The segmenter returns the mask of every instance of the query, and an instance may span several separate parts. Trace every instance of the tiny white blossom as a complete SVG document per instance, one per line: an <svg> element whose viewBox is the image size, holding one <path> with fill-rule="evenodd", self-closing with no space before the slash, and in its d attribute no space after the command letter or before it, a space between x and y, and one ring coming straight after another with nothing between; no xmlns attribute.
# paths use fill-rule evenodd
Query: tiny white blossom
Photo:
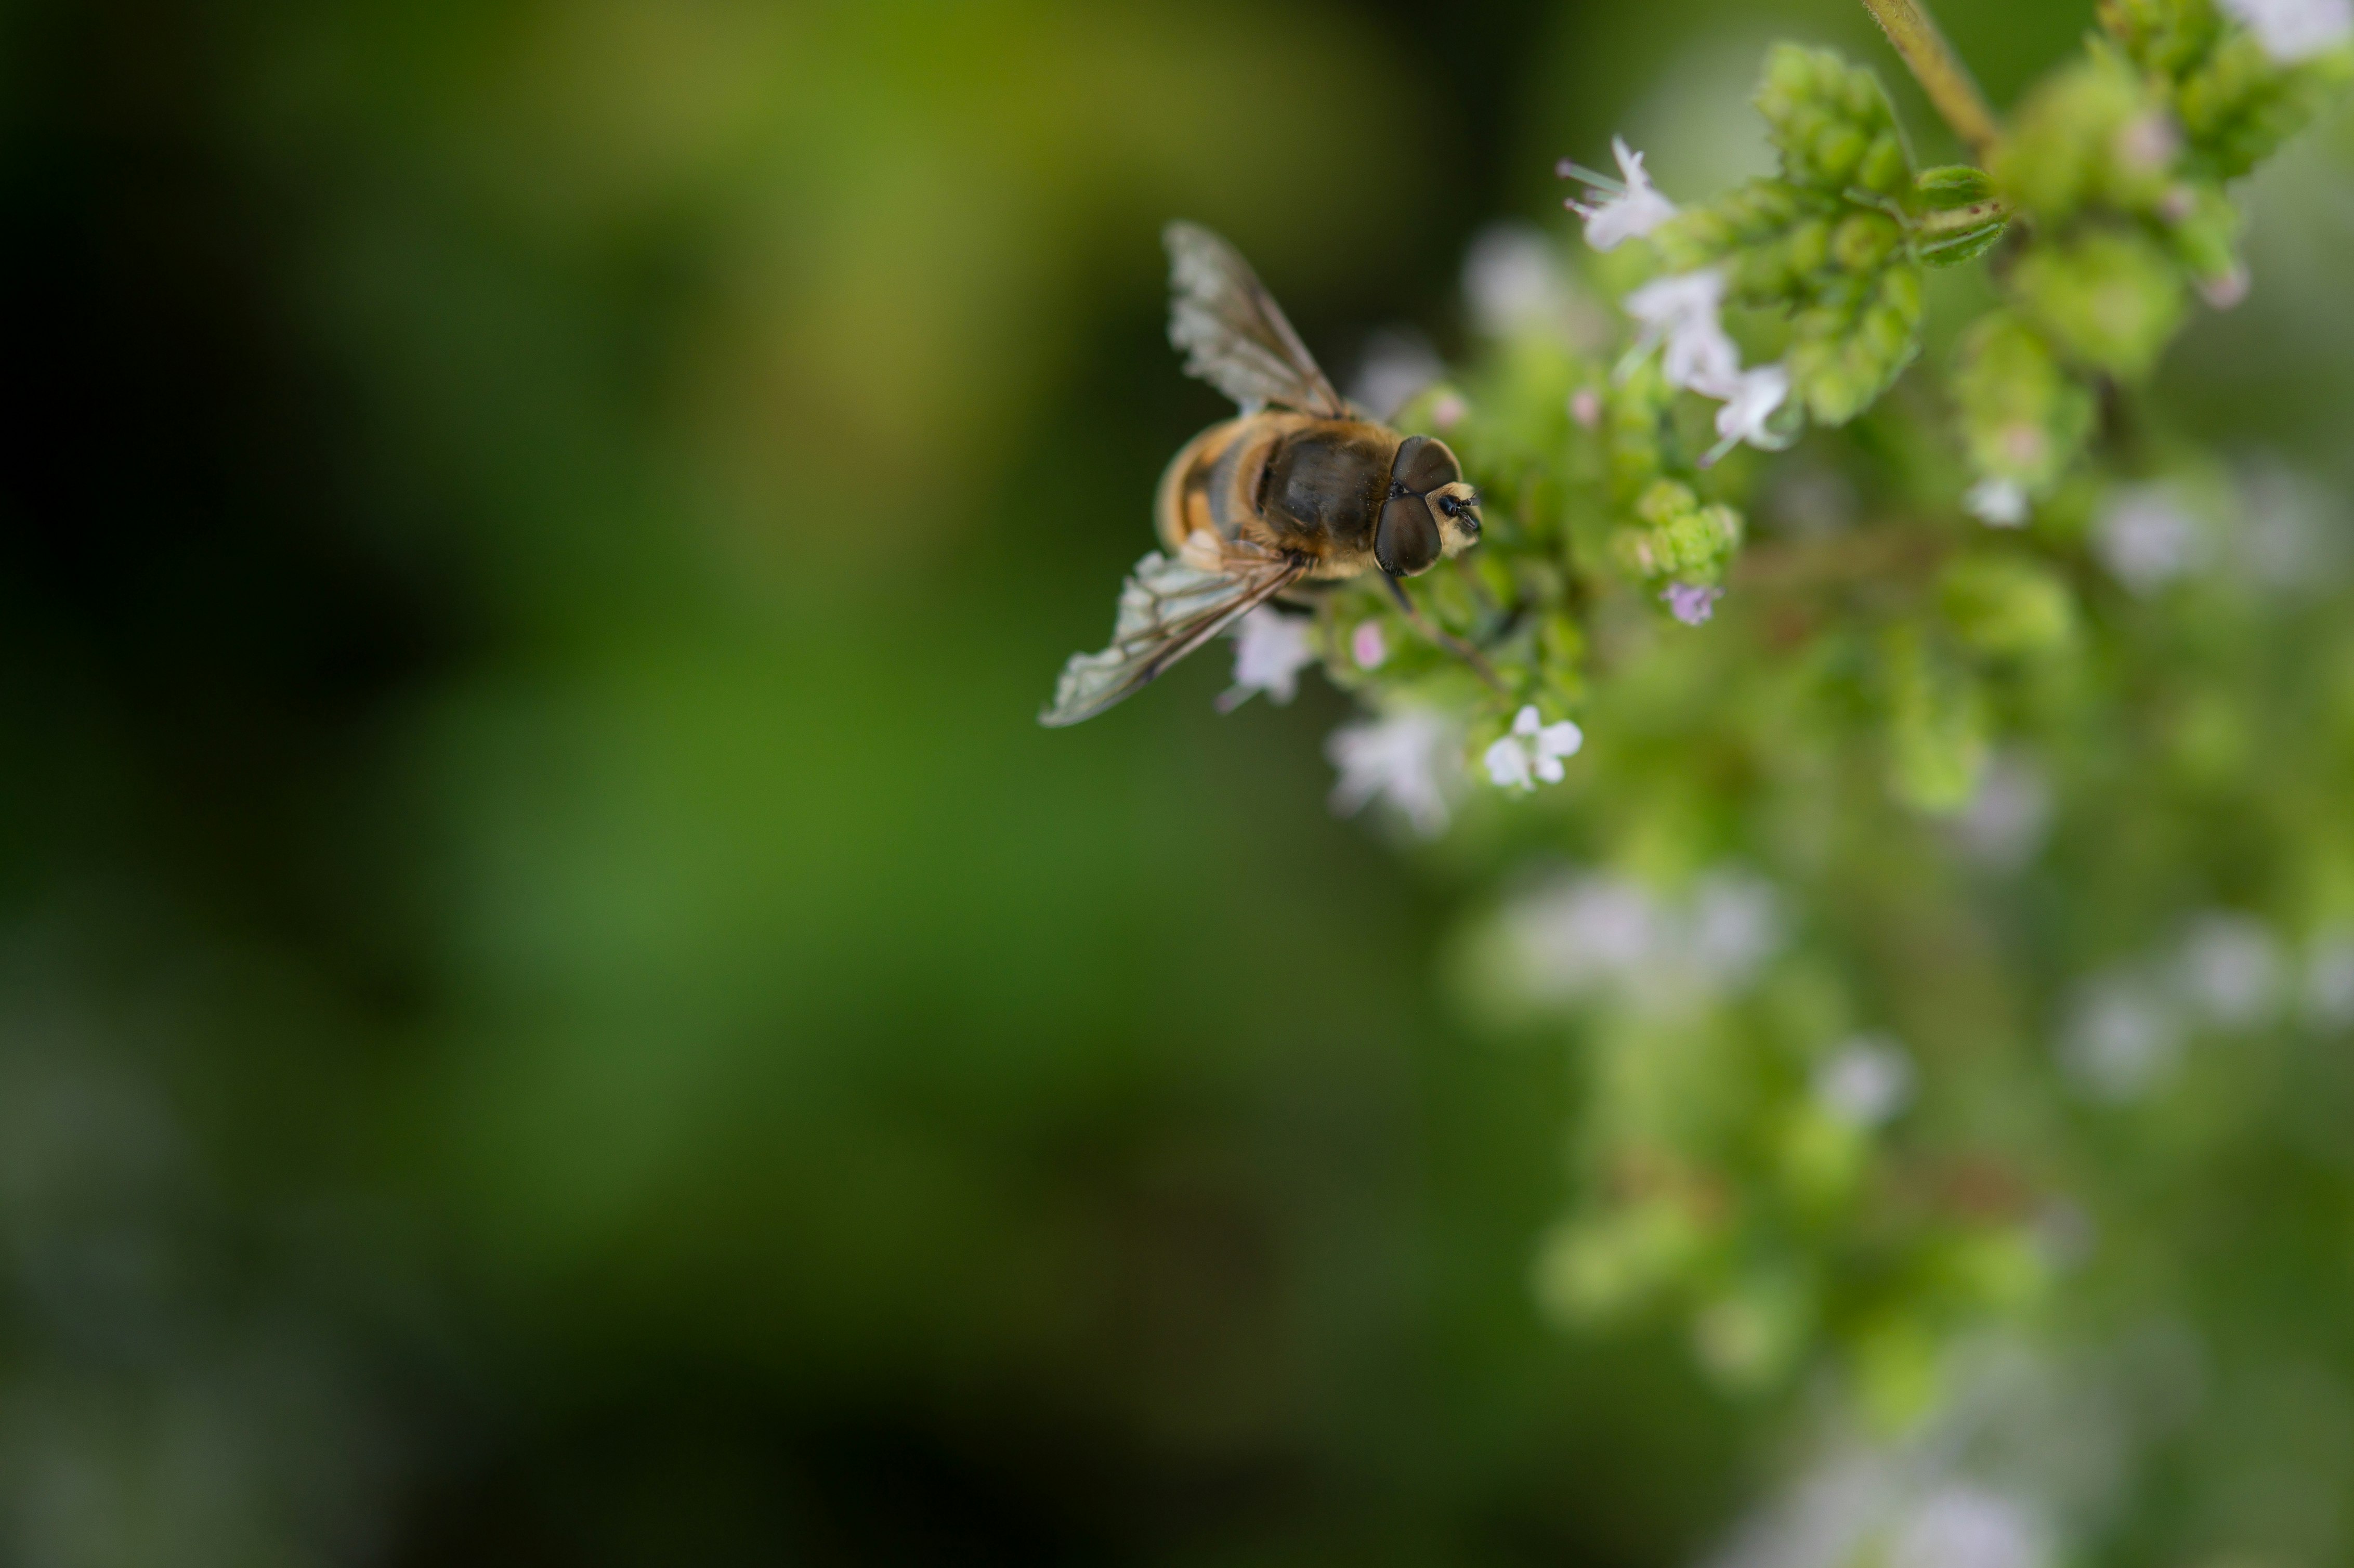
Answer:
<svg viewBox="0 0 2354 1568"><path fill-rule="evenodd" d="M1460 773L1459 733L1447 719L1430 710L1407 708L1372 721L1344 726L1328 738L1325 752L1341 774L1330 799L1332 809L1341 815L1353 815L1376 799L1386 799L1417 834L1431 838L1445 831L1450 818L1450 784Z"/></svg>
<svg viewBox="0 0 2354 1568"><path fill-rule="evenodd" d="M1736 868L1721 868L1703 877L1686 902L1670 904L1633 881L1601 874L1571 874L1538 887L1507 906L1502 918L1505 946L1520 961L1522 982L1533 1000L1576 1003L1608 992L1652 1012L1669 1013L1748 989L1784 944L1787 935L1780 898L1769 883Z"/></svg>
<svg viewBox="0 0 2354 1568"><path fill-rule="evenodd" d="M2254 35L2266 52L2281 64L2293 64L2336 48L2354 35L2354 0L2222 0L2222 6Z"/></svg>
<svg viewBox="0 0 2354 1568"><path fill-rule="evenodd" d="M1715 418L1721 441L1702 461L1702 467L1712 466L1742 440L1766 450L1778 450L1791 444L1789 438L1768 429L1768 421L1788 398L1792 384L1787 367L1777 363L1744 371L1726 381L1693 384L1695 389L1709 397L1725 399Z"/></svg>
<svg viewBox="0 0 2354 1568"><path fill-rule="evenodd" d="M2303 988L2303 1009L2309 1023L2332 1032L2354 1028L2354 929L2340 928L2324 933L2314 941L2307 956Z"/></svg>
<svg viewBox="0 0 2354 1568"><path fill-rule="evenodd" d="M1659 280L1629 293L1623 302L1627 313L1645 328L1632 356L1638 359L1664 340L1666 347L1662 371L1670 385L1682 389L1730 385L1741 376L1739 351L1723 330L1719 316L1727 285L1722 271L1711 269Z"/></svg>
<svg viewBox="0 0 2354 1568"><path fill-rule="evenodd" d="M1579 177L1589 187L1585 203L1571 199L1564 204L1585 219L1586 241L1597 251L1610 251L1629 238L1646 236L1676 215L1679 208L1654 187L1644 167L1644 155L1630 149L1622 138L1613 137L1613 151L1624 181L1608 181L1564 162L1560 172L1566 177ZM1594 201L1594 196L1607 191L1606 200Z"/></svg>
<svg viewBox="0 0 2354 1568"><path fill-rule="evenodd" d="M1886 1556L1890 1568L2044 1568L2055 1556L2053 1544L2036 1516L2015 1499L1967 1483L1953 1483L1938 1489L1917 1505L1898 1532Z"/></svg>
<svg viewBox="0 0 2354 1568"><path fill-rule="evenodd" d="M2032 862L2046 842L2053 811L2052 789L2042 770L2028 757L2015 754L1998 756L1985 772L1975 795L1952 827L1962 850L1973 860L1999 872L2016 872Z"/></svg>
<svg viewBox="0 0 2354 1568"><path fill-rule="evenodd" d="M1462 287L1474 328L1487 336L1506 337L1532 333L1564 334L1575 306L1555 243L1535 228L1521 224L1498 224L1480 231L1465 256Z"/></svg>
<svg viewBox="0 0 2354 1568"><path fill-rule="evenodd" d="M2285 965L2279 945L2264 923L2245 915L2214 911L2198 918L2188 931L2179 958L2179 977L2187 999L2210 1024L2234 1031L2256 1026L2271 1016L2281 1000Z"/></svg>
<svg viewBox="0 0 2354 1568"><path fill-rule="evenodd" d="M1386 660L1387 652L1386 641L1379 621L1366 621L1357 627L1352 636L1351 644L1352 657L1359 667L1369 671L1379 668Z"/></svg>
<svg viewBox="0 0 2354 1568"><path fill-rule="evenodd" d="M1516 716L1511 733L1493 744L1482 757L1493 782L1500 789L1532 790L1538 780L1558 784L1565 776L1563 759L1576 754L1584 743L1580 727L1568 720L1545 726L1537 708L1532 705L1522 707Z"/></svg>
<svg viewBox="0 0 2354 1568"><path fill-rule="evenodd" d="M1978 481L1964 496L1963 505L1967 512L1988 524L1999 527L2020 527L2028 522L2031 510L2029 495L2024 486L2015 480L1991 477Z"/></svg>
<svg viewBox="0 0 2354 1568"><path fill-rule="evenodd" d="M1220 712L1231 712L1256 693L1264 691L1274 703L1288 704L1297 693L1299 671L1319 661L1311 642L1312 617L1288 615L1264 605L1250 610L1235 626L1235 684L1216 701Z"/></svg>
<svg viewBox="0 0 2354 1568"><path fill-rule="evenodd" d="M1389 421L1405 404L1442 377L1446 367L1426 339L1410 328L1382 328L1367 336L1357 373L1348 389L1350 398L1378 419Z"/></svg>
<svg viewBox="0 0 2354 1568"><path fill-rule="evenodd" d="M1897 1116L1912 1100L1915 1074L1911 1059L1895 1041L1883 1035L1861 1035L1847 1041L1817 1067L1812 1086L1817 1102L1839 1119L1864 1128L1880 1127Z"/></svg>
<svg viewBox="0 0 2354 1568"><path fill-rule="evenodd" d="M2115 494L2094 524L2093 541L2095 551L2115 577L2135 594L2147 595L2193 571L2205 562L2207 539L2198 521L2185 508L2173 490L2165 484L2127 487Z"/></svg>
<svg viewBox="0 0 2354 1568"><path fill-rule="evenodd" d="M1687 958L1691 970L1710 990L1734 991L1747 987L1784 943L1787 934L1781 898L1771 883L1740 869L1721 869L1709 873L1697 885L1686 926Z"/></svg>
<svg viewBox="0 0 2354 1568"><path fill-rule="evenodd" d="M2088 983L2079 994L2060 1048L2062 1065L2094 1096L2115 1102L2136 1098L2173 1065L2181 1045L2181 1022L2172 999L2137 976L2113 973Z"/></svg>

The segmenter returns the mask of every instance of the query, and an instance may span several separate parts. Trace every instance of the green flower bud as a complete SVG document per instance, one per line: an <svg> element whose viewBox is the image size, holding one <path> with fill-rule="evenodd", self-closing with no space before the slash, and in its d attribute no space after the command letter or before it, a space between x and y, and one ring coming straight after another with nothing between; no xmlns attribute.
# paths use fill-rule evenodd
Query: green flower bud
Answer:
<svg viewBox="0 0 2354 1568"><path fill-rule="evenodd" d="M2228 306L2244 287L2245 278L2236 249L2243 220L2242 213L2217 185L2185 183L2175 187L2161 207L2168 245L2179 261L2189 270L2211 302Z"/></svg>
<svg viewBox="0 0 2354 1568"><path fill-rule="evenodd" d="M1836 53L1784 44L1770 51L1756 101L1782 159L1783 177L1791 184L1840 198L1854 186L1885 196L1901 196L1911 185L1910 163L1883 90L1871 70L1847 65Z"/></svg>
<svg viewBox="0 0 2354 1568"><path fill-rule="evenodd" d="M2146 375L2179 325L2185 310L2181 279L2172 260L2153 241L2137 233L2105 229L2071 241L2038 245L2022 260L2012 279L2020 308L2062 352L2084 366L2130 380Z"/></svg>
<svg viewBox="0 0 2354 1568"><path fill-rule="evenodd" d="M1979 320L1965 339L1954 383L1972 464L1979 474L2014 481L2031 492L2043 493L2058 481L2092 432L2097 408L2091 392L2066 371L2041 335L2018 316L1999 310Z"/></svg>
<svg viewBox="0 0 2354 1568"><path fill-rule="evenodd" d="M1621 528L1614 536L1613 548L1623 567L1634 575L1649 581L1670 578L1691 584L1710 584L1718 581L1743 535L1741 514L1723 504L1703 504L1690 486L1664 478L1649 485L1634 508L1641 526Z"/></svg>
<svg viewBox="0 0 2354 1568"><path fill-rule="evenodd" d="M2211 0L2100 0L2098 17L2102 26L2140 69L2170 78L2177 78L2206 58L2223 31L2221 16Z"/></svg>
<svg viewBox="0 0 2354 1568"><path fill-rule="evenodd" d="M1977 554L1960 557L1945 567L1939 586L1940 607L1960 641L1972 650L1996 659L2028 658L2061 650L2072 641L2075 627L2075 603L2067 583L2042 561L2013 554Z"/></svg>
<svg viewBox="0 0 2354 1568"><path fill-rule="evenodd" d="M1919 352L1923 302L1921 270L1902 263L1837 291L1797 315L1788 361L1794 390L1816 421L1829 427L1846 423L1876 400Z"/></svg>
<svg viewBox="0 0 2354 1568"><path fill-rule="evenodd" d="M1999 188L2020 207L2053 227L2093 207L2137 213L2155 207L2171 184L2183 140L2165 103L2126 60L2104 51L2053 76L2034 92L2015 115L2012 132L1998 154L1993 172Z"/></svg>
<svg viewBox="0 0 2354 1568"><path fill-rule="evenodd" d="M2227 39L2181 81L2175 96L2175 109L2190 138L2199 172L2223 182L2246 175L2311 120L2329 89L2343 79L2348 66L2341 51L2286 69L2274 61L2253 37L2243 33Z"/></svg>

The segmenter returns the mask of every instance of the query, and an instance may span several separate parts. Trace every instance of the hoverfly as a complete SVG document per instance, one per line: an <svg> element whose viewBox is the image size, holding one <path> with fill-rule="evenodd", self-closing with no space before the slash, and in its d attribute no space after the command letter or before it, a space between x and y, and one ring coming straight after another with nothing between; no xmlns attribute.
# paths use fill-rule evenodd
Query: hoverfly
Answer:
<svg viewBox="0 0 2354 1568"><path fill-rule="evenodd" d="M1088 719L1129 696L1254 608L1305 581L1347 579L1378 569L1395 584L1469 548L1481 532L1479 502L1450 449L1434 437L1401 434L1374 420L1335 391L1277 304L1238 253L1213 232L1178 222L1164 231L1172 263L1171 344L1187 355L1185 369L1235 399L1242 414L1203 431L1180 450L1162 476L1156 496L1156 526L1166 551L1145 555L1122 587L1112 641L1104 652L1073 655L1040 722L1058 727Z"/></svg>

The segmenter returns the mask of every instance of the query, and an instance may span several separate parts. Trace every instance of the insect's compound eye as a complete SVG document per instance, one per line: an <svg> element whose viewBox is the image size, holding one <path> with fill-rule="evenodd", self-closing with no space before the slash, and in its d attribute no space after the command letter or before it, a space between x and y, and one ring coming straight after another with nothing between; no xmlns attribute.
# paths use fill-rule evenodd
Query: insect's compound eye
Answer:
<svg viewBox="0 0 2354 1568"><path fill-rule="evenodd" d="M1375 558L1383 572L1394 577L1416 575L1438 560L1444 552L1444 542L1437 521L1421 497L1410 495L1385 503L1380 514L1375 535Z"/></svg>

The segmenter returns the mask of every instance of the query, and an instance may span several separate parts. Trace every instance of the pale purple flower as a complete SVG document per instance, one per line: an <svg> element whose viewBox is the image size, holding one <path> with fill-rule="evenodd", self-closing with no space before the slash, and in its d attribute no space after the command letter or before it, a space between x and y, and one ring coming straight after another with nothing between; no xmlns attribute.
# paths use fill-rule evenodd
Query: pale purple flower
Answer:
<svg viewBox="0 0 2354 1568"><path fill-rule="evenodd" d="M2354 0L2221 0L2222 7L2249 29L2275 62L2294 64L2338 47L2354 35Z"/></svg>
<svg viewBox="0 0 2354 1568"><path fill-rule="evenodd" d="M1352 816L1377 799L1385 799L1418 835L1436 838L1449 824L1451 787L1461 773L1459 731L1445 717L1428 709L1403 708L1378 719L1344 726L1328 738L1325 752L1341 774L1330 800L1336 813Z"/></svg>
<svg viewBox="0 0 2354 1568"><path fill-rule="evenodd" d="M1610 251L1629 238L1646 236L1678 214L1676 206L1655 189L1644 167L1644 155L1630 149L1622 138L1613 137L1613 152L1623 178L1612 179L1564 160L1558 171L1563 178L1575 177L1588 187L1585 202L1571 198L1564 204L1585 219L1586 241L1597 251Z"/></svg>
<svg viewBox="0 0 2354 1568"><path fill-rule="evenodd" d="M1688 626L1700 626L1712 619L1715 603L1723 597L1723 589L1714 587L1677 582L1670 584L1659 597L1668 604L1676 620Z"/></svg>
<svg viewBox="0 0 2354 1568"><path fill-rule="evenodd" d="M1236 650L1233 686L1216 701L1220 712L1230 712L1262 690L1276 704L1288 704L1297 693L1299 671L1319 661L1312 644L1313 618L1285 614L1263 604L1248 612L1235 626Z"/></svg>
<svg viewBox="0 0 2354 1568"><path fill-rule="evenodd" d="M1377 621L1367 621L1359 625L1352 634L1351 646L1352 657L1359 667L1369 671L1376 669L1386 661L1387 654L1386 641L1381 626Z"/></svg>
<svg viewBox="0 0 2354 1568"><path fill-rule="evenodd" d="M1723 330L1719 317L1727 284L1722 271L1710 269L1656 281L1628 294L1622 303L1627 313L1643 326L1643 333L1629 359L1637 360L1664 341L1663 374L1669 384L1681 389L1732 385L1741 375L1739 351Z"/></svg>
<svg viewBox="0 0 2354 1568"><path fill-rule="evenodd" d="M1997 476L1979 480L1964 496L1964 509L1988 525L2008 528L2023 526L2030 518L2030 497L2024 486L2015 480Z"/></svg>
<svg viewBox="0 0 2354 1568"><path fill-rule="evenodd" d="M1568 410L1573 420L1583 429L1590 430L1598 427L1603 410L1601 395L1592 387L1583 387L1572 395L1568 403Z"/></svg>
<svg viewBox="0 0 2354 1568"><path fill-rule="evenodd" d="M1491 779L1500 789L1532 790L1538 782L1559 783L1566 776L1563 761L1581 750L1584 737L1580 727L1568 720L1546 726L1533 704L1520 709L1510 734L1495 742L1482 757Z"/></svg>

